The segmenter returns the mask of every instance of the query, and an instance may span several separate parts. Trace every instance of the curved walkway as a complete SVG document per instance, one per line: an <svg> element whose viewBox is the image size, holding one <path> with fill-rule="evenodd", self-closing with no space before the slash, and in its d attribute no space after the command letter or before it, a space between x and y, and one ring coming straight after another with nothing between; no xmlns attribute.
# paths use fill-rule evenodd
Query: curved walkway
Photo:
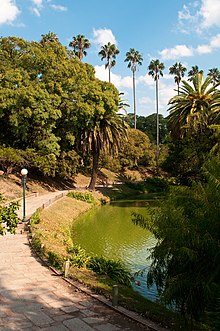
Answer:
<svg viewBox="0 0 220 331"><path fill-rule="evenodd" d="M139 323L102 303L101 301L79 290L65 281L62 277L56 274L39 260L33 253L30 248L26 234L23 230L25 224L19 224L16 235L8 234L4 236L0 236L0 330L28 330L59 331L71 330L76 331L118 331L123 330L128 331L155 330L162 331L163 329L147 320L143 323ZM51 193L43 196L27 198L27 215L31 214L39 207L46 203L50 203L57 193Z"/></svg>

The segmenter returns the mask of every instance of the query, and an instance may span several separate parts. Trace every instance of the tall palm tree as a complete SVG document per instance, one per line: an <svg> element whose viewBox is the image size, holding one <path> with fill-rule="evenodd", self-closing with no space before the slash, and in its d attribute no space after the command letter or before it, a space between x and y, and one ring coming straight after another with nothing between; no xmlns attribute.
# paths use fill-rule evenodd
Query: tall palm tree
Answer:
<svg viewBox="0 0 220 331"><path fill-rule="evenodd" d="M220 70L219 72L218 68L211 68L213 69L209 69L208 77L209 75L212 79L212 81L211 81L214 87L215 85L216 87L217 82L218 84L220 80Z"/></svg>
<svg viewBox="0 0 220 331"><path fill-rule="evenodd" d="M169 68L169 73L173 75L175 75L174 78L175 83L177 84L177 88L178 94L179 96L179 87L181 80L184 76L186 71L187 71L186 67L183 66L180 62L176 62L174 65Z"/></svg>
<svg viewBox="0 0 220 331"><path fill-rule="evenodd" d="M193 81L193 77L197 74L199 74L197 73L203 74L203 70L199 70L199 68L196 64L194 67L193 65L190 71L189 69L188 76L189 78L188 79L189 81Z"/></svg>
<svg viewBox="0 0 220 331"><path fill-rule="evenodd" d="M171 135L175 138L181 138L188 132L199 132L207 128L210 124L215 123L215 121L220 115L220 91L216 87L220 85L219 81L215 86L211 86L212 82L212 77L208 76L204 81L203 73L198 73L192 77L192 85L186 81L182 81L182 85L180 88L180 94L172 98L169 102L170 106L169 109L170 113L168 117L168 125L171 131Z"/></svg>
<svg viewBox="0 0 220 331"><path fill-rule="evenodd" d="M155 60L151 60L151 61L148 67L149 72L147 73L150 75L154 78L156 86L156 116L157 114L156 121L156 161L157 167L158 169L159 157L159 108L158 85L158 81L160 76L163 76L163 71L165 68L164 64L157 59Z"/></svg>
<svg viewBox="0 0 220 331"><path fill-rule="evenodd" d="M135 79L135 74L137 67L137 65L142 65L142 63L143 59L141 54L133 48L130 48L129 52L126 53L126 57L125 62L128 62L128 68L131 68L132 72L133 80L133 93L134 111L134 127L136 130L136 98Z"/></svg>
<svg viewBox="0 0 220 331"><path fill-rule="evenodd" d="M100 51L98 54L100 57L101 55L101 60L107 59L107 61L105 65L105 69L107 69L108 67L109 73L109 83L110 81L110 72L111 68L115 66L116 62L115 60L117 53L118 55L120 51L117 48L115 44L111 44L109 41L107 44L102 46Z"/></svg>
<svg viewBox="0 0 220 331"><path fill-rule="evenodd" d="M87 55L86 49L90 48L90 43L88 39L86 39L84 35L80 35L80 34L75 37L73 37L73 39L69 44L69 46L73 48L74 55L79 58L80 62L84 58L82 57Z"/></svg>

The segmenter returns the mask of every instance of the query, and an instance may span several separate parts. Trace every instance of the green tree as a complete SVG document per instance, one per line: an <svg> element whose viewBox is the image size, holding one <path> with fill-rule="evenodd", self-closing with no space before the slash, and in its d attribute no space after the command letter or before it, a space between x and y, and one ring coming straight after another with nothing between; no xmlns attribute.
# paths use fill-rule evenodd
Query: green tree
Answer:
<svg viewBox="0 0 220 331"><path fill-rule="evenodd" d="M128 130L127 140L121 143L119 156L122 167L127 167L131 169L138 166L148 166L153 164L154 163L154 159L153 150L151 143L147 135L144 133L136 129L130 128Z"/></svg>
<svg viewBox="0 0 220 331"><path fill-rule="evenodd" d="M195 66L192 66L191 70L188 71L188 78L189 76L188 80L191 81L193 81L193 77L199 73L199 74L203 74L203 70L199 70L199 68L196 64Z"/></svg>
<svg viewBox="0 0 220 331"><path fill-rule="evenodd" d="M107 69L108 67L109 73L109 83L110 81L110 74L111 68L115 66L116 64L116 55L119 54L120 51L117 48L115 44L111 44L109 41L107 44L102 46L100 51L98 54L100 57L101 55L101 60L102 60L106 59L107 61L105 65L105 69Z"/></svg>
<svg viewBox="0 0 220 331"><path fill-rule="evenodd" d="M81 117L78 126L76 134L77 151L83 151L83 156L87 158L91 155L92 159L92 164L91 179L88 188L92 190L95 188L99 164L100 155L101 151L111 154L117 153L121 138L126 139L126 125L124 119L118 114L119 98L118 90L111 84L97 80L96 80L89 86L87 86L87 95L83 96L85 101L88 99L88 103L84 103L84 107L88 104L90 111L90 115L86 110L85 116Z"/></svg>
<svg viewBox="0 0 220 331"><path fill-rule="evenodd" d="M218 69L219 68L211 68L213 69L209 69L208 77L209 75L212 79L211 81L214 87L215 86L220 82L220 73Z"/></svg>
<svg viewBox="0 0 220 331"><path fill-rule="evenodd" d="M59 39L57 35L55 33L48 31L50 32L46 34L42 34L41 37L42 37L40 41L41 44L43 45L47 43L59 43Z"/></svg>
<svg viewBox="0 0 220 331"><path fill-rule="evenodd" d="M177 88L178 94L179 96L179 87L181 80L184 76L186 71L187 71L186 67L183 66L180 62L176 62L174 65L169 68L169 73L173 75L175 75L174 78L175 83L177 84Z"/></svg>
<svg viewBox="0 0 220 331"><path fill-rule="evenodd" d="M19 205L17 202L13 202L11 203L7 206L3 205L4 199L2 194L0 192L0 235L3 235L7 233L7 231L8 231L13 234L15 234L15 232L18 222L19 224L19 219L17 215L17 211L19 207Z"/></svg>
<svg viewBox="0 0 220 331"><path fill-rule="evenodd" d="M170 106L168 110L170 111L168 118L168 125L172 136L178 138L182 137L187 134L187 132L193 133L194 132L201 132L205 130L219 116L220 98L220 93L218 89L216 89L217 85L214 87L210 86L212 79L211 77L208 77L204 80L203 74L200 73L193 76L192 79L193 87L187 82L183 80L180 90L180 94L172 98L169 102Z"/></svg>
<svg viewBox="0 0 220 331"><path fill-rule="evenodd" d="M141 54L133 48L130 48L129 52L126 53L126 57L125 62L128 62L128 68L130 68L132 72L133 86L133 93L134 111L134 127L136 130L136 97L135 78L135 73L137 69L137 65L142 65L143 59Z"/></svg>
<svg viewBox="0 0 220 331"><path fill-rule="evenodd" d="M195 183L190 187L176 187L172 189L169 195L158 210L154 209L154 213L150 220L145 220L139 216L134 221L138 224L149 229L157 239L157 243L151 254L152 262L148 276L148 285L156 284L162 299L167 304L173 304L184 316L207 322L207 312L219 315L220 274L220 249L219 242L220 238L219 225L220 199L220 158L218 156L207 162L203 169L206 175L206 182L201 183L199 182ZM213 325L218 329L216 321L212 320Z"/></svg>
<svg viewBox="0 0 220 331"><path fill-rule="evenodd" d="M156 112L157 116L156 125L157 130L156 149L156 160L157 166L158 168L159 158L159 95L158 97L159 92L158 89L159 89L158 85L159 77L162 76L163 76L163 71L165 68L164 64L162 63L157 59L156 60L152 60L149 65L148 68L149 72L147 73L154 78L156 86Z"/></svg>
<svg viewBox="0 0 220 331"><path fill-rule="evenodd" d="M73 39L69 44L69 46L73 48L74 55L81 61L82 61L83 57L87 55L86 49L90 48L90 43L88 39L83 35L80 35L80 34L75 37L73 37Z"/></svg>

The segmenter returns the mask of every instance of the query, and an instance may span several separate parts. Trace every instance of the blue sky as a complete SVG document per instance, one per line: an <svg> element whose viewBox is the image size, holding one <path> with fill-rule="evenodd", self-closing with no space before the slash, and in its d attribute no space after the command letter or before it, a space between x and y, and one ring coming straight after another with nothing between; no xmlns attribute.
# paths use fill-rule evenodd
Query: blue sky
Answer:
<svg viewBox="0 0 220 331"><path fill-rule="evenodd" d="M160 90L159 95L159 105L160 113L167 117L168 101L175 93L175 85L173 76L169 75L169 67L176 62L180 62L190 70L192 66L197 65L207 74L209 69L216 67L220 70L219 62L220 56L220 0L198 0L194 1L182 0L138 0L134 1L130 0L113 0L109 1L97 0L0 0L0 35L5 37L10 36L22 37L27 40L40 40L42 35L50 31L56 33L63 45L67 46L73 37L82 34L91 42L91 47L83 61L92 64L95 68L97 77L103 80L108 80L108 74L98 54L101 46L109 42L116 44L120 52L116 59L116 65L112 70L111 80L120 91L124 93L124 97L130 105L128 112L133 112L132 85L131 70L127 68L127 63L124 62L126 53L131 48L138 50L143 55L143 65L139 66L136 75L137 114L147 116L155 112L155 84L153 80L148 74L148 65L152 59L158 59L165 64L164 76L160 78L159 83Z"/></svg>

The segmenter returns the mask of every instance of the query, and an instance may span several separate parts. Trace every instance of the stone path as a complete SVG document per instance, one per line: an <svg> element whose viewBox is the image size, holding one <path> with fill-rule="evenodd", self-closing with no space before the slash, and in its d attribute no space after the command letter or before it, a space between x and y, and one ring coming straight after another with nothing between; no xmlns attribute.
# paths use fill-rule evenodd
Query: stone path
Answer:
<svg viewBox="0 0 220 331"><path fill-rule="evenodd" d="M162 330L162 328L151 328L146 325L140 324L107 306L94 298L82 292L66 282L62 277L56 274L39 260L32 252L29 245L26 233L20 229L25 225L20 224L16 235L8 234L4 236L0 236L0 331L17 330L28 330L59 331L71 330L76 331L115 331ZM42 198L38 197L38 203L42 205Z"/></svg>

